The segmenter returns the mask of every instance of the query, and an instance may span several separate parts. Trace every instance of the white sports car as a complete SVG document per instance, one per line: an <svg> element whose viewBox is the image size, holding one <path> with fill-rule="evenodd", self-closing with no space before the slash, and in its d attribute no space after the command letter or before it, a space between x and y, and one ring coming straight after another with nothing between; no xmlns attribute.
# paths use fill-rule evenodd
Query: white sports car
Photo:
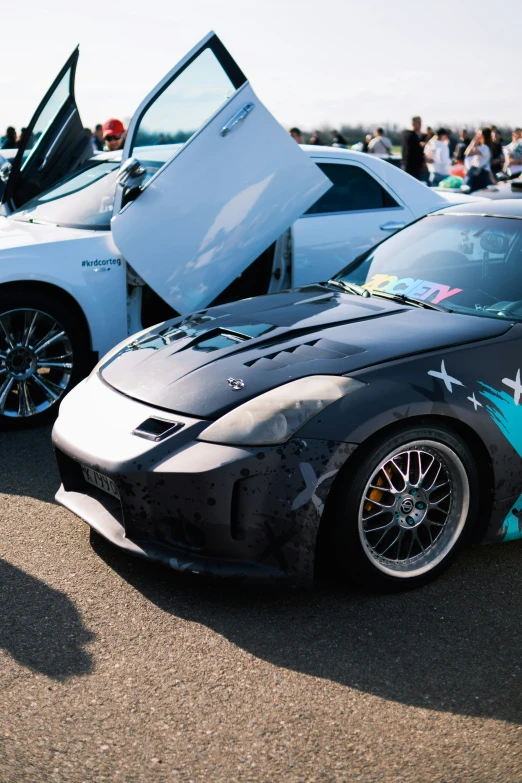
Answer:
<svg viewBox="0 0 522 783"><path fill-rule="evenodd" d="M347 150L316 147L299 148L261 103L246 78L218 38L212 32L177 64L141 103L130 124L123 152L93 155L90 141L85 135L74 97L74 79L79 50L75 51L51 87L29 125L25 145L3 172L5 186L0 224L0 422L21 426L41 422L53 414L65 392L86 374L96 359L130 334L175 314L184 314L214 304L327 279L362 252L417 218L448 204L446 200L395 167L370 156Z"/></svg>

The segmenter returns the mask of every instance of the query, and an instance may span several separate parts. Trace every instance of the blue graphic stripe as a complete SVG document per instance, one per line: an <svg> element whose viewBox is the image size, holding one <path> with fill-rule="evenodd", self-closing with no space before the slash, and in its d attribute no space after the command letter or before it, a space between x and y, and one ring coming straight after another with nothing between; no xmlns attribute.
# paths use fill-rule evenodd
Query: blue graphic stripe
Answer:
<svg viewBox="0 0 522 783"><path fill-rule="evenodd" d="M513 396L503 391L499 391L481 382L479 383L483 390L479 393L493 404L486 404L486 411L522 459L522 405L517 405ZM519 521L519 515L522 519L522 494L504 519L503 534L503 540L507 541L522 538L522 521Z"/></svg>

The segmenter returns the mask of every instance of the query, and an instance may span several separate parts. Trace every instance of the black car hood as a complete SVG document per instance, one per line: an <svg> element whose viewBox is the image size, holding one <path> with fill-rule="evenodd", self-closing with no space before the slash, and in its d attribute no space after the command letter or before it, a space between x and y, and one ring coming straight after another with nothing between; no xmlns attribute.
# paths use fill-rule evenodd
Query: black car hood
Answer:
<svg viewBox="0 0 522 783"><path fill-rule="evenodd" d="M319 374L345 374L407 355L499 336L511 328L511 323L489 318L459 315L405 306L396 302L347 294L318 284L213 308L165 322L131 343L102 366L101 375L109 385L130 397L173 412L213 419L246 400L296 378ZM233 389L228 379L241 380L244 385L238 390Z"/></svg>

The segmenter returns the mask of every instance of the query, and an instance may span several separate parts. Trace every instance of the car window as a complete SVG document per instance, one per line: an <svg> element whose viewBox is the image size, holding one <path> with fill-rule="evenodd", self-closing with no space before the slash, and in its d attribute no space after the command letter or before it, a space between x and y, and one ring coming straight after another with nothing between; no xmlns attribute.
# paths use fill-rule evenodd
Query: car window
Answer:
<svg viewBox="0 0 522 783"><path fill-rule="evenodd" d="M381 185L375 180L373 176L358 166L348 164L318 163L319 167L334 184L305 214L319 214L367 210L372 210L398 207L399 205Z"/></svg>
<svg viewBox="0 0 522 783"><path fill-rule="evenodd" d="M83 168L68 175L58 182L53 187L26 203L23 208L12 214L15 219L28 222L41 222L70 227L101 230L109 230L112 216L117 174L121 164L121 156L112 154L108 160L105 153L89 160ZM177 145L137 147L135 151L146 170L145 184L150 180L177 149Z"/></svg>
<svg viewBox="0 0 522 783"><path fill-rule="evenodd" d="M224 69L211 49L207 48L202 51L155 99L142 115L137 126L131 148L142 145L184 144L206 120L236 91Z"/></svg>
<svg viewBox="0 0 522 783"><path fill-rule="evenodd" d="M117 172L121 163L115 161L103 161L99 163L91 161L87 166L62 180L53 187L26 203L23 208L13 214L14 219L29 222L40 222L72 227L106 229L110 228Z"/></svg>
<svg viewBox="0 0 522 783"><path fill-rule="evenodd" d="M23 163L21 169L24 169L33 153L38 146L45 133L54 120L65 103L69 95L69 88L71 77L71 69L69 68L57 86L37 120L30 137L27 141L26 147L23 154Z"/></svg>
<svg viewBox="0 0 522 783"><path fill-rule="evenodd" d="M522 320L522 220L472 215L443 214L428 216L394 235L348 266L337 278L364 286L374 293L381 291L391 294L403 294L416 299L433 303L457 312Z"/></svg>

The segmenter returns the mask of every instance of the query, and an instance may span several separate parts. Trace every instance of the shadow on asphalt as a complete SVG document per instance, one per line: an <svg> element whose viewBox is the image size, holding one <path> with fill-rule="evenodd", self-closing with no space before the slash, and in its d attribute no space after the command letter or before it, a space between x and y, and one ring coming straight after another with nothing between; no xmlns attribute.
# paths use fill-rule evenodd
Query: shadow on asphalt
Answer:
<svg viewBox="0 0 522 783"><path fill-rule="evenodd" d="M93 669L92 657L83 647L95 637L86 629L76 608L68 597L18 568L0 559L0 648L4 649L20 664L56 680L64 680L68 677L89 674Z"/></svg>
<svg viewBox="0 0 522 783"><path fill-rule="evenodd" d="M36 428L19 431L0 431L0 493L31 497L48 502L54 502L54 496L60 484L59 476L53 453L51 442L52 425L46 425Z"/></svg>
<svg viewBox="0 0 522 783"><path fill-rule="evenodd" d="M479 546L464 554L446 575L422 590L391 596L372 595L330 584L319 585L312 593L269 591L182 575L131 557L94 535L90 538L97 554L151 602L172 615L208 626L245 650L280 667L331 680L386 699L431 709L522 723L522 541L492 546ZM0 596L4 606L0 608L0 644L23 664L57 678L90 672L91 662L83 647L90 637L69 599L39 581L0 561ZM50 427L28 432L0 433L0 492L27 495L52 502L59 478L50 452Z"/></svg>
<svg viewBox="0 0 522 783"><path fill-rule="evenodd" d="M80 615L73 602L65 595L16 567L0 559L0 648L4 649L20 664L57 680L64 680L69 677L90 674L94 668L91 655L83 648L95 637L84 625ZM59 479L50 443L51 425L21 432L0 432L0 493L28 496L54 503L54 495L59 485Z"/></svg>
<svg viewBox="0 0 522 783"><path fill-rule="evenodd" d="M197 578L133 559L92 533L91 545L110 567L160 609L176 616L207 626L250 653L280 667L333 681L390 700L435 710L522 723L521 651L522 647L522 542L492 546L479 546L463 555L449 573L427 588L397 595L372 595L338 585L322 584L313 593L269 591Z"/></svg>

